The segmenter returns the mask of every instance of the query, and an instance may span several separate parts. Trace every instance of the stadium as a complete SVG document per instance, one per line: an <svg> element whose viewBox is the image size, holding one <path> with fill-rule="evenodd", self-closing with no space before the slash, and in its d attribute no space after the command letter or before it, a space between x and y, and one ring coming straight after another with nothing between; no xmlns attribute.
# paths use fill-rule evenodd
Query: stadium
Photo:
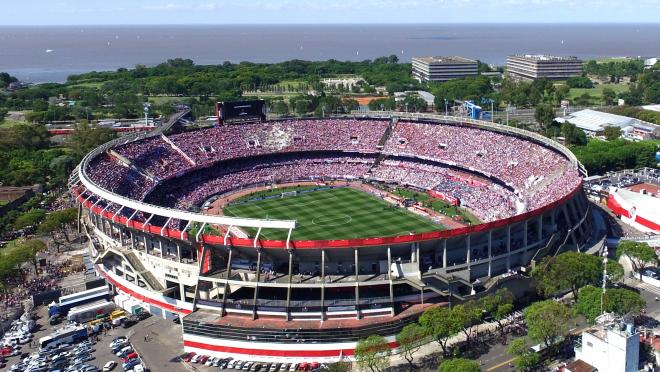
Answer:
<svg viewBox="0 0 660 372"><path fill-rule="evenodd" d="M329 362L351 357L357 341L372 334L384 335L395 349L394 335L431 306L447 306L477 297L520 279L519 272L544 256L581 247L589 238L592 223L589 204L581 188L585 170L568 149L537 134L484 121L428 114L380 113L349 117L266 120L262 102L254 101L219 105L217 126L187 131L166 125L151 133L125 136L98 147L83 159L70 180L70 189L80 203L81 226L91 238L90 248L97 272L122 296L144 305L153 315L181 318L184 350L201 354L255 361L302 362Z"/></svg>

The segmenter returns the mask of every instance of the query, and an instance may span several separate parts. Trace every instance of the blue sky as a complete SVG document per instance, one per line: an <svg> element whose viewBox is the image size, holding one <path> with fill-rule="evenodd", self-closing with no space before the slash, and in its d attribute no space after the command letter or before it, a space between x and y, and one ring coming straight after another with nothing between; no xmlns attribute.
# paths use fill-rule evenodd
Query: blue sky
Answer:
<svg viewBox="0 0 660 372"><path fill-rule="evenodd" d="M97 25L120 24L234 24L257 23L431 23L498 22L504 23L607 22L637 23L642 22L660 22L660 0L421 0L231 0L17 0L5 0L0 25Z"/></svg>

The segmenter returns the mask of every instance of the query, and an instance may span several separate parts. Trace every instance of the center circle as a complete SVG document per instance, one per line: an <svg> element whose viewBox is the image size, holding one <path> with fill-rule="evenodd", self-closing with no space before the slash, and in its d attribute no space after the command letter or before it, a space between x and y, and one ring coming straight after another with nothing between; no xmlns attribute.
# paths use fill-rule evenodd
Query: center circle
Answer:
<svg viewBox="0 0 660 372"><path fill-rule="evenodd" d="M319 226L338 226L347 224L352 221L352 217L348 215L344 214L330 214L326 215L312 219L312 223Z"/></svg>

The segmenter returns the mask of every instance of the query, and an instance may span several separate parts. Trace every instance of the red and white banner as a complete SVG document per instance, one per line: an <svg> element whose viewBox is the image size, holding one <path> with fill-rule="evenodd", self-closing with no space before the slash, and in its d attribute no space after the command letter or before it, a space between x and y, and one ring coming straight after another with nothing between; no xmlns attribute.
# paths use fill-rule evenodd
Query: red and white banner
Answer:
<svg viewBox="0 0 660 372"><path fill-rule="evenodd" d="M455 197L436 190L429 190L429 195L432 197L446 201L455 206L459 205L459 199Z"/></svg>

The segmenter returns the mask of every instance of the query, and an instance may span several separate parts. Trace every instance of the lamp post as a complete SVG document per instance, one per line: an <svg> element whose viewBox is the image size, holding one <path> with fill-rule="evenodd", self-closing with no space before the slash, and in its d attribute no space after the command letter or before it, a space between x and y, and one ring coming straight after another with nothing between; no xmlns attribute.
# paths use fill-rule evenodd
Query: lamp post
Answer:
<svg viewBox="0 0 660 372"><path fill-rule="evenodd" d="M608 260L608 252L607 247L604 247L602 255L603 257L603 268L602 289L600 301L600 314L603 314L604 310L604 296L606 291L607 277L607 267L606 267Z"/></svg>
<svg viewBox="0 0 660 372"><path fill-rule="evenodd" d="M448 116L448 100L446 99L444 99L445 107L445 116Z"/></svg>

